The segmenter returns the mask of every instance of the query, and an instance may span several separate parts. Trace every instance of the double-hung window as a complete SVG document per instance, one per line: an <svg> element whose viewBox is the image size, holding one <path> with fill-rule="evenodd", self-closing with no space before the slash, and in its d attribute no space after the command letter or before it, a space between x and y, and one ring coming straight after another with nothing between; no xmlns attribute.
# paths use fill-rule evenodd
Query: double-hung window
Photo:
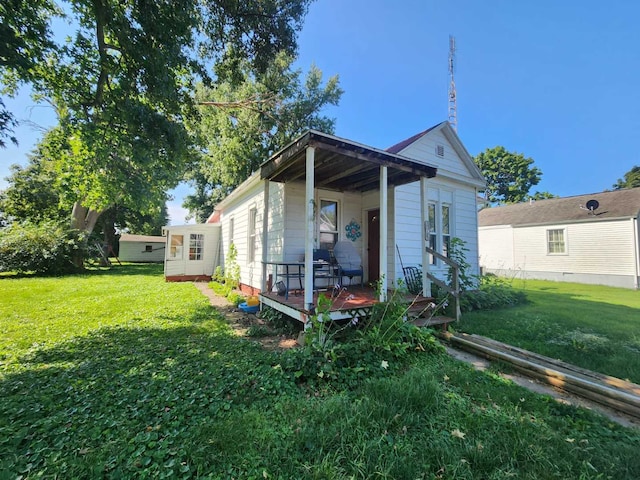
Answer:
<svg viewBox="0 0 640 480"><path fill-rule="evenodd" d="M437 251L437 233L436 210L436 205L433 203L428 203L428 245L432 250ZM436 262L436 258L431 253L429 256L429 263L435 266Z"/></svg>
<svg viewBox="0 0 640 480"><path fill-rule="evenodd" d="M332 251L338 240L338 202L329 200L320 200L319 229L319 248Z"/></svg>
<svg viewBox="0 0 640 480"><path fill-rule="evenodd" d="M565 230L563 229L548 229L547 232L547 250L548 254L562 254L566 253Z"/></svg>
<svg viewBox="0 0 640 480"><path fill-rule="evenodd" d="M248 238L248 246L247 257L249 262L254 262L256 257L257 239L257 207L253 207L249 209Z"/></svg>
<svg viewBox="0 0 640 480"><path fill-rule="evenodd" d="M441 207L442 238L442 254L447 257L450 257L451 237L450 214L450 206L445 204L444 203Z"/></svg>
<svg viewBox="0 0 640 480"><path fill-rule="evenodd" d="M450 204L435 202L430 202L427 207L428 223L428 236L427 240L429 248L449 258L451 248L452 228L452 209ZM432 266L438 264L436 256L429 254L429 262Z"/></svg>

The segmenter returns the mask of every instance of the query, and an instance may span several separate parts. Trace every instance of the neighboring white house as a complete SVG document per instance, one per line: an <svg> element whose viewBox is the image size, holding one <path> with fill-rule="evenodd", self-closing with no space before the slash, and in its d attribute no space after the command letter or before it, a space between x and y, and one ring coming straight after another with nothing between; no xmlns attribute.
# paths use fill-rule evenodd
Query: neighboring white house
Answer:
<svg viewBox="0 0 640 480"><path fill-rule="evenodd" d="M121 261L134 262L163 262L165 255L165 238L161 236L135 235L129 234L121 234L119 241L119 250L118 257Z"/></svg>
<svg viewBox="0 0 640 480"><path fill-rule="evenodd" d="M210 279L219 263L220 241L220 225L213 223L176 226L167 226L163 228L163 234L166 238L162 237L166 244L163 258L165 263L164 273L167 281L193 281Z"/></svg>
<svg viewBox="0 0 640 480"><path fill-rule="evenodd" d="M381 281L383 297L403 276L398 250L404 266L425 266L425 270L444 279L447 269L440 261L429 258L423 246L424 238L436 251L446 254L450 239L459 236L466 244L470 274L479 273L476 193L486 186L483 177L449 123L443 122L386 150L381 150L315 131L309 131L275 154L216 207L209 220L221 225L220 251L210 254L221 255L219 263L223 265L231 243L236 246L241 286L250 293L267 292L267 282L277 280L273 262L305 262L305 272L312 271L313 248L332 249L338 240L351 240L362 258L365 282ZM304 277L304 306L312 307L312 279ZM269 298L261 297L268 305ZM427 294L428 282L424 282Z"/></svg>
<svg viewBox="0 0 640 480"><path fill-rule="evenodd" d="M640 281L640 256L638 219L640 214L640 187L571 197L543 200L532 202L484 209L479 212L480 263L484 271L504 276L607 285L638 289Z"/></svg>

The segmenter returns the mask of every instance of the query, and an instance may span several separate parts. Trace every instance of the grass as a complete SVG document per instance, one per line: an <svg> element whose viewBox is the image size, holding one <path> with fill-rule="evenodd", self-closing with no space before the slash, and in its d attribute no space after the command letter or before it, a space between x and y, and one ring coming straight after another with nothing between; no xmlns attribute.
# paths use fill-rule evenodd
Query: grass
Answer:
<svg viewBox="0 0 640 480"><path fill-rule="evenodd" d="M614 424L590 412L561 404L511 384L493 372L479 372L442 354L413 353L408 362L378 378L363 378L353 389L319 392L299 383L284 367L285 354L265 350L250 340L236 337L220 315L190 283L164 283L159 266L127 266L79 277L0 279L0 399L0 478L325 478L497 479L502 478L640 478L640 432Z"/></svg>
<svg viewBox="0 0 640 480"><path fill-rule="evenodd" d="M589 369L635 382L640 384L640 291L593 285L531 280L515 280L512 285L526 292L529 303L521 306L493 311L466 312L457 328L462 331L482 335Z"/></svg>

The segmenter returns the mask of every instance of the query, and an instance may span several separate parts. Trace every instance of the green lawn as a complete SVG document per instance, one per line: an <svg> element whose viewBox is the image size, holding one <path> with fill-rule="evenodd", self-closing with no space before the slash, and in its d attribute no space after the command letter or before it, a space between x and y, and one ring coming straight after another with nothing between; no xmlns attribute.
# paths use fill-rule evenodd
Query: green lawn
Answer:
<svg viewBox="0 0 640 480"><path fill-rule="evenodd" d="M403 478L414 479L591 478L640 479L640 431L623 428L589 412L564 405L511 384L492 371L482 373L443 354L416 352L398 367L390 357L390 367L375 378L363 378L349 390L318 390L299 384L286 367L287 354L263 350L257 343L234 336L222 317L190 283L165 283L158 266L126 266L84 276L46 279L0 279L0 479L65 478L232 478L253 479L276 478Z"/></svg>
<svg viewBox="0 0 640 480"><path fill-rule="evenodd" d="M525 291L530 303L522 306L494 311L466 313L456 329L469 333L475 333L555 358L592 370L640 383L640 291L592 285L529 280L525 281L518 280L513 283L514 287Z"/></svg>

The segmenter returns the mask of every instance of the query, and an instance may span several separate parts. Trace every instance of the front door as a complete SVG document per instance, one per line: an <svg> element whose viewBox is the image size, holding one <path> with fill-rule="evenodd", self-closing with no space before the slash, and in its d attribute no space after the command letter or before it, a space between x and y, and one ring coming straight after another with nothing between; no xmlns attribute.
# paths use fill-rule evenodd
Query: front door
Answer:
<svg viewBox="0 0 640 480"><path fill-rule="evenodd" d="M380 213L379 209L368 211L368 226L367 230L368 240L368 246L367 250L368 260L368 282L376 282L379 280L380 272L379 258L380 250L380 230L379 217Z"/></svg>

